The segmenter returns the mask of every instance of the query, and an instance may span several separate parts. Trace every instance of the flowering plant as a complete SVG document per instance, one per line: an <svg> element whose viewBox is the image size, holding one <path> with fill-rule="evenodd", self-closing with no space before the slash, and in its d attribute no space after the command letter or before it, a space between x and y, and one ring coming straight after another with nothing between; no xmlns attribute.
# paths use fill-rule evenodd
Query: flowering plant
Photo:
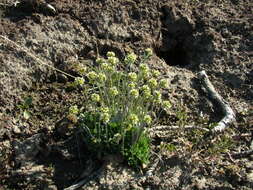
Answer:
<svg viewBox="0 0 253 190"><path fill-rule="evenodd" d="M170 107L169 101L162 101L161 89L167 87L167 81L161 78L159 71L151 69L145 62L152 56L152 49L146 49L144 54L138 58L136 54L132 53L128 54L121 63L114 52L107 52L107 59L99 58L96 61L96 66L90 67L85 77L87 81L77 77L74 83L83 86L83 93L89 99L84 103L83 111L79 116L79 122L84 132L86 142L88 142L90 147L98 152L107 153L117 151L124 155L130 165L137 167L143 164L148 164L150 153L150 140L146 129L152 125L156 119L154 108L160 105L167 109ZM72 112L79 113L76 109L76 107L72 107ZM123 63L127 69L121 70Z"/></svg>

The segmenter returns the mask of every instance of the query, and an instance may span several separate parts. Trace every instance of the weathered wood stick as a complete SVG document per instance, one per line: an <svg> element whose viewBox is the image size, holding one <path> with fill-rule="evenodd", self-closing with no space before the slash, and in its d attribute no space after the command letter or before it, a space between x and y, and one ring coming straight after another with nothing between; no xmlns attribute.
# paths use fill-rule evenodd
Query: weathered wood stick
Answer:
<svg viewBox="0 0 253 190"><path fill-rule="evenodd" d="M231 156L235 158L241 158L249 156L253 154L253 149L249 150L240 152L232 153Z"/></svg>
<svg viewBox="0 0 253 190"><path fill-rule="evenodd" d="M211 131L216 133L217 132L221 132L226 129L229 125L235 121L235 114L231 107L229 105L216 91L214 87L210 81L205 71L201 71L198 75L200 80L201 80L203 85L207 91L207 92L211 99L217 103L221 108L224 115L223 119L222 120L218 122L217 126L214 127Z"/></svg>

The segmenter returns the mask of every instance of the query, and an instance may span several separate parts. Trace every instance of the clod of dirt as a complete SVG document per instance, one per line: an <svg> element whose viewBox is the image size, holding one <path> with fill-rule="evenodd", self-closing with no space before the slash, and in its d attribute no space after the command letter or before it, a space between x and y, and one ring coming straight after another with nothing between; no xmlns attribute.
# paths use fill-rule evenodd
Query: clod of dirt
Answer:
<svg viewBox="0 0 253 190"><path fill-rule="evenodd" d="M14 134L20 134L21 132L20 128L16 125L11 126L13 127L13 130Z"/></svg>

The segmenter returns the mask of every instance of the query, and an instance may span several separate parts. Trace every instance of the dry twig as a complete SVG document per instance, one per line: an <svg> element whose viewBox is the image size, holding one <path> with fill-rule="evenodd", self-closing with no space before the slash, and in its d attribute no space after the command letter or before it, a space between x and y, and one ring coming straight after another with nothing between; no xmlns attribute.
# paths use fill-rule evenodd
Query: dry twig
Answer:
<svg viewBox="0 0 253 190"><path fill-rule="evenodd" d="M207 91L208 94L210 98L220 106L224 116L222 120L218 122L217 126L216 126L210 131L215 132L221 132L226 129L228 125L235 121L235 114L229 105L216 91L214 87L210 81L205 71L201 71L198 75L203 85Z"/></svg>
<svg viewBox="0 0 253 190"><path fill-rule="evenodd" d="M250 149L250 150L239 152L233 153L230 155L234 158L241 158L249 156L253 154L253 149Z"/></svg>
<svg viewBox="0 0 253 190"><path fill-rule="evenodd" d="M161 134L159 133L164 133L164 131L179 129L186 129L184 130L193 129L197 129L202 130L206 132L220 132L226 129L226 127L230 124L235 121L235 115L233 111L229 105L216 91L214 87L210 81L205 71L201 71L198 75L210 98L214 101L220 106L224 116L222 120L218 122L217 126L216 126L211 130L204 128L192 125L187 125L182 127L178 126L156 126L148 130L151 135Z"/></svg>

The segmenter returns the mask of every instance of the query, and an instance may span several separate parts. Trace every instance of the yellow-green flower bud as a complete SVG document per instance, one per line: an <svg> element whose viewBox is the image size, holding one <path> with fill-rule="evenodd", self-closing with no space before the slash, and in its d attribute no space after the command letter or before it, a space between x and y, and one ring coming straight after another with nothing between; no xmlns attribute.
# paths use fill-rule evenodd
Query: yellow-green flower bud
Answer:
<svg viewBox="0 0 253 190"><path fill-rule="evenodd" d="M87 69L85 66L82 66L78 68L77 71L79 74L84 75L86 73Z"/></svg>
<svg viewBox="0 0 253 190"><path fill-rule="evenodd" d="M105 112L106 113L101 114L101 116L100 116L102 121L105 123L108 123L110 120L110 114Z"/></svg>
<svg viewBox="0 0 253 190"><path fill-rule="evenodd" d="M130 114L128 118L130 123L134 125L136 125L139 121L139 119L137 115L135 114Z"/></svg>
<svg viewBox="0 0 253 190"><path fill-rule="evenodd" d="M114 70L112 65L111 65L107 63L102 63L101 66L102 70L111 72L112 71Z"/></svg>
<svg viewBox="0 0 253 190"><path fill-rule="evenodd" d="M148 80L148 83L151 88L153 88L157 87L158 84L156 79L154 78L152 78Z"/></svg>
<svg viewBox="0 0 253 190"><path fill-rule="evenodd" d="M161 79L159 82L160 87L163 88L167 88L168 86L168 81L165 79Z"/></svg>
<svg viewBox="0 0 253 190"><path fill-rule="evenodd" d="M149 57L153 55L153 52L151 48L147 48L146 50L145 48L145 54L148 58Z"/></svg>
<svg viewBox="0 0 253 190"><path fill-rule="evenodd" d="M147 80L150 76L150 72L148 71L144 72L142 72L142 76L144 80Z"/></svg>
<svg viewBox="0 0 253 190"><path fill-rule="evenodd" d="M96 63L101 64L105 62L106 61L102 58L97 58L96 61Z"/></svg>
<svg viewBox="0 0 253 190"><path fill-rule="evenodd" d="M144 98L147 99L151 97L151 90L149 86L148 85L144 85L141 87L142 93Z"/></svg>
<svg viewBox="0 0 253 190"><path fill-rule="evenodd" d="M140 88L144 91L150 91L150 87L148 85L144 85Z"/></svg>
<svg viewBox="0 0 253 190"><path fill-rule="evenodd" d="M119 93L116 87L113 87L109 89L109 93L111 96L115 96L119 94Z"/></svg>
<svg viewBox="0 0 253 190"><path fill-rule="evenodd" d="M145 123L150 124L152 121L152 119L150 115L145 115L144 118L144 122L147 122Z"/></svg>
<svg viewBox="0 0 253 190"><path fill-rule="evenodd" d="M79 112L79 110L77 106L75 104L73 107L72 105L69 109L69 114L72 114L77 115Z"/></svg>
<svg viewBox="0 0 253 190"><path fill-rule="evenodd" d="M161 98L162 96L160 92L161 91L155 90L153 94L154 98L154 101L157 102L161 102Z"/></svg>
<svg viewBox="0 0 253 190"><path fill-rule="evenodd" d="M131 81L128 85L129 89L130 87L131 89L136 87L136 83L132 82Z"/></svg>
<svg viewBox="0 0 253 190"><path fill-rule="evenodd" d="M115 57L115 53L111 51L108 51L106 55L108 58L111 57Z"/></svg>
<svg viewBox="0 0 253 190"><path fill-rule="evenodd" d="M100 100L100 96L99 95L94 93L94 94L91 95L91 100L94 102L99 102Z"/></svg>
<svg viewBox="0 0 253 190"><path fill-rule="evenodd" d="M98 77L99 82L105 82L106 80L106 75L102 73L100 73L99 72Z"/></svg>
<svg viewBox="0 0 253 190"><path fill-rule="evenodd" d="M130 81L134 81L133 82L137 80L137 74L133 72L130 72L128 75Z"/></svg>
<svg viewBox="0 0 253 190"><path fill-rule="evenodd" d="M125 60L125 63L129 64L133 64L136 60L137 59L137 55L133 53L131 53L126 56L124 62Z"/></svg>
<svg viewBox="0 0 253 190"><path fill-rule="evenodd" d="M140 70L145 73L148 72L149 72L149 68L147 64L142 63L141 65L140 63Z"/></svg>
<svg viewBox="0 0 253 190"><path fill-rule="evenodd" d="M118 58L114 57L108 57L108 63L109 63L114 66L118 63L119 59L118 61Z"/></svg>
<svg viewBox="0 0 253 190"><path fill-rule="evenodd" d="M113 136L112 141L117 143L117 145L120 141L122 137L123 136L119 133L117 133Z"/></svg>
<svg viewBox="0 0 253 190"><path fill-rule="evenodd" d="M84 84L85 80L81 77L76 77L74 83L74 85L78 86L79 84L80 86Z"/></svg>
<svg viewBox="0 0 253 190"><path fill-rule="evenodd" d="M92 71L87 74L88 79L92 81L96 80L98 76L96 72Z"/></svg>
<svg viewBox="0 0 253 190"><path fill-rule="evenodd" d="M139 94L139 91L137 89L134 89L130 90L130 95L135 98L138 98Z"/></svg>
<svg viewBox="0 0 253 190"><path fill-rule="evenodd" d="M163 103L162 104L164 109L168 109L172 107L171 103L168 101L163 101Z"/></svg>
<svg viewBox="0 0 253 190"><path fill-rule="evenodd" d="M109 108L107 107L101 107L100 110L100 112L105 113L109 113Z"/></svg>
<svg viewBox="0 0 253 190"><path fill-rule="evenodd" d="M154 78L155 77L158 78L156 77L160 76L160 72L157 70L152 70L152 74Z"/></svg>

